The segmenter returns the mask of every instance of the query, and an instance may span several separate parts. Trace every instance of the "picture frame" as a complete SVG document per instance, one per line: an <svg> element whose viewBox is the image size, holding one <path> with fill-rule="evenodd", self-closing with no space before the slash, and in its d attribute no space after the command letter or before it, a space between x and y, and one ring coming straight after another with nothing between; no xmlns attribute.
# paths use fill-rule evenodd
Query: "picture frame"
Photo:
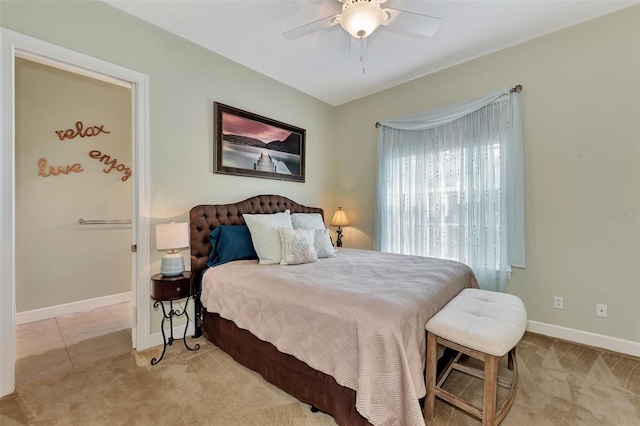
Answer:
<svg viewBox="0 0 640 426"><path fill-rule="evenodd" d="M282 180L297 182L305 182L305 170L306 130L281 122L220 103L214 102L215 143L214 164L214 173Z"/></svg>

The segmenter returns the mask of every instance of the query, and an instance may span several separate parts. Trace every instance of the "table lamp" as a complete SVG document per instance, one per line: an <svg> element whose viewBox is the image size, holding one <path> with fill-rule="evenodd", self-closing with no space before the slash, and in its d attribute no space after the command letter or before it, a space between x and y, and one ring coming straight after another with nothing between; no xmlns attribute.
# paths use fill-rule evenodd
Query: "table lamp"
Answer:
<svg viewBox="0 0 640 426"><path fill-rule="evenodd" d="M342 207L338 207L338 211L337 209L330 224L332 226L338 226L337 233L336 247L342 247L342 233L341 226L349 226L350 224L348 218L346 214L342 209Z"/></svg>
<svg viewBox="0 0 640 426"><path fill-rule="evenodd" d="M160 272L165 276L172 277L181 275L185 269L183 256L175 249L189 247L189 234L188 223L176 223L172 221L168 224L160 224L156 225L156 245L158 250L170 250L162 257Z"/></svg>

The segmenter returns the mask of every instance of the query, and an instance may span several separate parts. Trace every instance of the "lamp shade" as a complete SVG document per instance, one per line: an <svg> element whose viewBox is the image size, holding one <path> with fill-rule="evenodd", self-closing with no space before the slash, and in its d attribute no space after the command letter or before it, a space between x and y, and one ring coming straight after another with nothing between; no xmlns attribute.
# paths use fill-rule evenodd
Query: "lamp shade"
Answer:
<svg viewBox="0 0 640 426"><path fill-rule="evenodd" d="M158 250L183 248L189 246L189 234L188 223L176 223L172 222L168 224L160 224L156 225L156 246Z"/></svg>
<svg viewBox="0 0 640 426"><path fill-rule="evenodd" d="M384 13L376 2L372 1L358 1L345 6L340 17L340 24L352 37L359 38L364 38L368 36L380 26L383 20Z"/></svg>
<svg viewBox="0 0 640 426"><path fill-rule="evenodd" d="M349 220L346 214L342 209L342 207L338 207L338 210L335 212L330 224L332 226L348 226L350 225Z"/></svg>

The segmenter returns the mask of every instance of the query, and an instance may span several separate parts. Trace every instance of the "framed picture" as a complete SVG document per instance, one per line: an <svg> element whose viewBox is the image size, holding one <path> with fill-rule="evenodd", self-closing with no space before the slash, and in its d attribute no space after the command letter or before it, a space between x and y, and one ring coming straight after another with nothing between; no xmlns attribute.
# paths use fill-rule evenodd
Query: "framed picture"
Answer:
<svg viewBox="0 0 640 426"><path fill-rule="evenodd" d="M214 172L218 173L301 182L305 182L305 130L294 126L215 102L214 107L214 113L216 145L214 163Z"/></svg>

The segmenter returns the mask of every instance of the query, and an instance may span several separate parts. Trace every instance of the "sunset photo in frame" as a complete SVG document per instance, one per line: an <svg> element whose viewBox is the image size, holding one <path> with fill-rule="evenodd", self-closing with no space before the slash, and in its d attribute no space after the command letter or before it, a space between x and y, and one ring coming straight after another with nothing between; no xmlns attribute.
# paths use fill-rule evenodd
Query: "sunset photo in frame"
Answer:
<svg viewBox="0 0 640 426"><path fill-rule="evenodd" d="M216 144L214 163L214 173L238 175L301 182L305 182L305 130L294 126L215 102L214 107L214 120Z"/></svg>

